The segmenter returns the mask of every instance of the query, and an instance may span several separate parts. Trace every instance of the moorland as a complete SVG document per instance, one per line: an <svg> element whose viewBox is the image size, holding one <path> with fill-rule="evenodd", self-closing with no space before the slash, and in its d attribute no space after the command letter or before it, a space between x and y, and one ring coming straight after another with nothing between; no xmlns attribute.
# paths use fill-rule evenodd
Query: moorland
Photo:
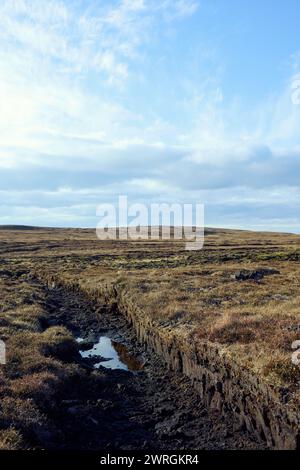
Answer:
<svg viewBox="0 0 300 470"><path fill-rule="evenodd" d="M0 339L6 343L7 363L0 366L0 449L71 447L71 442L81 447L98 448L102 447L141 448L146 445L172 447L176 445L202 448L296 448L299 444L299 389L300 367L292 361L292 343L300 339L300 235L216 229L206 229L204 250L186 252L184 242L176 240L99 241L93 229L56 229L10 226L3 226L0 231L0 292L1 296ZM112 423L118 421L120 414L115 408L126 388L126 380L120 371L116 380L111 373L83 362L76 337L83 336L87 342L93 342L89 332L98 333L110 316L121 342L127 338L130 350L144 365L145 374L143 385L130 383L130 387L141 387L140 395L151 388L152 402L146 402L152 413L139 411L143 416L132 439L116 438L117 432ZM183 413L178 416L164 406L156 407L161 397L166 402L173 386L190 395ZM127 411L119 424L120 428L138 421L128 392ZM82 433L73 430L84 419L87 423L87 433L95 436L81 442ZM191 408L198 408L192 418L194 433L189 436L185 428ZM146 371L160 368L154 384L147 382ZM153 393L158 383L166 385L166 391L159 396ZM199 439L197 424L206 430L206 438ZM154 429L143 425L154 417ZM105 421L106 439L101 432L101 420ZM156 363L151 365L150 351L154 354Z"/></svg>

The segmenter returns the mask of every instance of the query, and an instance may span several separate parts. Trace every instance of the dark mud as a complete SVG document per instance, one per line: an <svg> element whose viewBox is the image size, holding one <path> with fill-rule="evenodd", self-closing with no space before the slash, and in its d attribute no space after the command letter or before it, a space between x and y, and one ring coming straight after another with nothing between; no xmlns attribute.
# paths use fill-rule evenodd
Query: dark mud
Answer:
<svg viewBox="0 0 300 470"><path fill-rule="evenodd" d="M69 328L77 338L81 338L91 346L97 342L100 336L105 336L116 342L119 355L135 361L142 366L138 371L112 370L99 365L95 369L95 358L82 358L78 353L78 360L84 372L81 380L70 389L51 412L51 418L56 428L60 430L59 442L49 443L49 448L107 450L189 450L212 449L259 449L264 447L245 431L238 428L232 415L228 413L225 418L218 413L213 413L205 408L187 378L166 369L164 362L154 354L147 353L141 345L137 344L131 330L121 315L103 306L94 306L85 296L59 288L55 288L47 291L48 325L63 325Z"/></svg>

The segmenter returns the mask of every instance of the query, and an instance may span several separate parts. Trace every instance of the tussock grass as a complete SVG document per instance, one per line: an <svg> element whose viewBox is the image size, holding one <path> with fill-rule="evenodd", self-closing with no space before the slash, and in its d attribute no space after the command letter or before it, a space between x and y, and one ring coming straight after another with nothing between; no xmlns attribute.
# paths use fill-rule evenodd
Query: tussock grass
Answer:
<svg viewBox="0 0 300 470"><path fill-rule="evenodd" d="M92 289L102 284L116 285L139 310L163 327L178 329L180 335L185 329L194 332L195 341L209 341L220 345L242 365L246 365L272 383L274 376L286 386L296 384L291 373L284 374L279 367L267 367L271 358L277 357L284 370L291 364L292 342L300 338L300 256L300 237L296 235L217 230L207 235L204 250L191 253L185 252L179 242L154 244L135 244L135 251L130 243L120 245L116 242L102 243L100 247L104 261L98 265L91 265L82 259L78 268L74 266L70 269L65 266L59 272L60 277L69 281L78 280L82 286ZM262 270L271 270L270 275L266 275L259 279L236 280L234 274L243 270L247 272ZM106 253L113 257L113 262L105 263ZM153 258L149 254L150 249L153 253Z"/></svg>
<svg viewBox="0 0 300 470"><path fill-rule="evenodd" d="M0 430L0 450L22 450L25 446L22 436L19 431L18 431L12 427L9 428L4 430Z"/></svg>
<svg viewBox="0 0 300 470"><path fill-rule="evenodd" d="M2 308L0 314L0 339L5 340L7 353L6 365L0 365L0 449L16 450L21 448L34 447L43 447L53 432L52 426L47 417L48 412L59 400L60 394L64 392L68 387L72 388L72 381L80 377L81 371L78 365L73 362L78 356L78 346L74 338L68 330L62 326L45 328L47 317L44 294L41 288L28 279L28 283L23 279L18 291L12 275L1 280ZM34 299L34 303L29 302L28 299Z"/></svg>
<svg viewBox="0 0 300 470"><path fill-rule="evenodd" d="M9 399L16 399L26 426L22 426L8 404L3 408L0 426L0 446L14 447L23 446L32 431L31 419L37 406L38 412L37 429L41 429L45 409L55 400L61 387L81 375L73 361L76 356L76 345L67 330L61 327L47 328L47 315L43 291L30 278L32 273L39 272L51 280L51 276L74 284L78 283L88 291L98 291L103 286L116 287L140 313L146 315L162 328L192 335L193 341L209 341L218 345L242 367L247 367L270 383L283 384L299 396L299 369L291 363L291 342L300 339L300 237L296 235L212 229L206 231L205 248L198 252L186 252L181 241L98 241L93 230L0 230L0 241L5 242L0 251L3 260L0 272L0 338L7 340L9 367L1 368L0 383L0 396ZM279 274L266 276L257 282L253 280L238 281L233 278L236 271L255 270L262 268L278 270Z"/></svg>

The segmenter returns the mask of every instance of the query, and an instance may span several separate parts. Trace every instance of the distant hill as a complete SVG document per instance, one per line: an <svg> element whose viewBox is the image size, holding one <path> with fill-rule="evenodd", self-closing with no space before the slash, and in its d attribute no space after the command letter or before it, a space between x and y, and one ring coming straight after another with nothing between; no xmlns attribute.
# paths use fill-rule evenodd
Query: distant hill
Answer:
<svg viewBox="0 0 300 470"><path fill-rule="evenodd" d="M26 230L30 231L37 230L93 230L93 228L74 228L70 227L66 228L58 227L42 227L38 226L22 225L0 225L0 230L24 231ZM212 228L205 228L205 234L210 234L230 231L230 229ZM172 226L169 228L171 229L171 233L174 231L174 227ZM160 231L162 227L160 225ZM150 227L147 228L150 230Z"/></svg>
<svg viewBox="0 0 300 470"><path fill-rule="evenodd" d="M10 225L0 225L0 231L64 231L71 232L69 231L82 232L88 232L96 230L92 227L88 228L56 227L45 227L26 225ZM204 232L205 236L212 235L218 235L234 233L238 232L243 233L249 232L258 233L280 233L278 232L260 231L260 232L244 229L238 229L205 227ZM171 238L174 234L174 226L170 226L170 230ZM124 228L117 228L117 234L120 229L120 231L126 230L125 226ZM159 226L159 233L161 237L162 226ZM287 232L279 232L283 235L285 234L287 235L292 234ZM151 228L149 225L148 228L149 236L150 234ZM195 228L193 226L193 231ZM154 228L154 226L151 227Z"/></svg>
<svg viewBox="0 0 300 470"><path fill-rule="evenodd" d="M28 231L37 230L42 230L45 228L41 227L32 226L22 225L0 225L0 230L9 230L16 231L21 230L19 231L30 230Z"/></svg>

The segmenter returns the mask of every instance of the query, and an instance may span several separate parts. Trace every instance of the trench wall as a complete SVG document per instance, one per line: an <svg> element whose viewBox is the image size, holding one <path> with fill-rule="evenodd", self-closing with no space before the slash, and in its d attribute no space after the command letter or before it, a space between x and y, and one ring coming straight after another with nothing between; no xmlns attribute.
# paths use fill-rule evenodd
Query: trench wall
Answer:
<svg viewBox="0 0 300 470"><path fill-rule="evenodd" d="M147 350L152 351L162 357L169 368L183 374L189 378L199 394L199 400L205 403L207 407L218 410L222 414L231 409L237 419L238 426L246 428L260 439L265 440L270 448L283 449L299 449L300 418L300 412L296 404L286 402L280 388L273 387L265 383L252 372L242 367L229 357L223 347L206 341L195 341L192 336L181 331L166 329L155 324L152 319L137 307L129 292L117 285L102 285L95 288L85 284L62 281L43 274L42 276L50 288L56 286L72 289L83 293L96 303L107 303L124 315L131 326L138 340Z"/></svg>

